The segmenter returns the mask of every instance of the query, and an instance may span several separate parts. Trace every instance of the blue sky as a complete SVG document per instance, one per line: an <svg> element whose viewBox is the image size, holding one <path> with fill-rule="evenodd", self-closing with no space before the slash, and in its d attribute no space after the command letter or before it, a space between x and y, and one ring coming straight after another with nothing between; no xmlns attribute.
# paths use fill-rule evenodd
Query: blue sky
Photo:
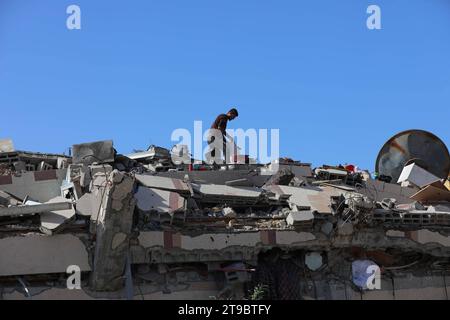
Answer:
<svg viewBox="0 0 450 320"><path fill-rule="evenodd" d="M125 153L154 144L171 147L171 132L177 128L193 129L193 120L203 120L208 127L216 115L236 106L240 112L239 119L230 123L230 128L280 128L281 154L316 165L351 163L373 170L377 153L386 140L399 131L416 128L432 131L448 145L450 140L450 0L299 1L229 0L156 1L44 0L38 1L0 0L0 138L11 137L17 149L47 152L62 152L75 143L113 138L117 151ZM66 29L66 7L71 4L80 5L82 30ZM366 8L371 3L381 7L381 30L368 30Z"/></svg>

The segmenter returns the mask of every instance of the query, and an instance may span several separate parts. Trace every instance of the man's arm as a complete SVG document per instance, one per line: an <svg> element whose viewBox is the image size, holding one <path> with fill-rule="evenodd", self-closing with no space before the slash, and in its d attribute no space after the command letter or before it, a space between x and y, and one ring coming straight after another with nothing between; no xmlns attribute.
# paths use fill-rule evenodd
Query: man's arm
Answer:
<svg viewBox="0 0 450 320"><path fill-rule="evenodd" d="M226 134L227 120L225 117L221 117L218 121L217 125L217 129L221 131L224 136L228 135Z"/></svg>

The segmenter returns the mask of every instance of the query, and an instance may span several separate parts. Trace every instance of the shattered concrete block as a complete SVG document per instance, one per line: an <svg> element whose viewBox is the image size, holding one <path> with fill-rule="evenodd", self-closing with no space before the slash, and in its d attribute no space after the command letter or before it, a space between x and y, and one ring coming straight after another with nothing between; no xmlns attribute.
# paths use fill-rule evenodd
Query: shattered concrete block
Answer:
<svg viewBox="0 0 450 320"><path fill-rule="evenodd" d="M293 212L289 213L288 217L286 218L286 222L290 225L292 226L301 225L305 223L309 223L313 221L314 220L314 216L312 212L310 211L304 210L306 211L301 211Z"/></svg>
<svg viewBox="0 0 450 320"><path fill-rule="evenodd" d="M226 207L222 209L222 212L225 217L233 218L237 217L237 215L235 211L231 208L230 207Z"/></svg>
<svg viewBox="0 0 450 320"><path fill-rule="evenodd" d="M269 178L265 185L267 186L270 185L285 185L287 186L295 176L295 175L291 170L287 168L283 168L283 169L278 170L273 176Z"/></svg>
<svg viewBox="0 0 450 320"><path fill-rule="evenodd" d="M301 187L306 185L306 181L297 177L294 177L291 181L289 185L293 187Z"/></svg>
<svg viewBox="0 0 450 320"><path fill-rule="evenodd" d="M140 210L145 211L152 211L172 213L185 207L185 199L177 193L168 191L149 188L144 187L140 186L137 191L135 195L137 202L137 206Z"/></svg>
<svg viewBox="0 0 450 320"><path fill-rule="evenodd" d="M72 206L70 209L56 211L52 211L41 213L40 217L41 223L41 228L52 232L56 230L73 217L75 216L75 210ZM71 200L66 199L61 197L57 197L49 200L47 203L59 203L66 202L71 203Z"/></svg>
<svg viewBox="0 0 450 320"><path fill-rule="evenodd" d="M97 213L100 205L100 202L98 198L93 195L95 194L90 193L86 193L76 201L76 213L85 216L90 216L94 214L96 211Z"/></svg>
<svg viewBox="0 0 450 320"><path fill-rule="evenodd" d="M407 181L421 188L432 183L440 180L440 178L436 176L414 163L404 167L398 180L397 183L401 183L402 182Z"/></svg>
<svg viewBox="0 0 450 320"><path fill-rule="evenodd" d="M110 163L114 162L115 153L112 140L107 140L103 141L100 141L88 143L78 144L72 146L72 152L73 156L72 160L74 164L82 163L87 165L95 163Z"/></svg>
<svg viewBox="0 0 450 320"><path fill-rule="evenodd" d="M150 175L136 174L135 176L137 181L142 185L146 187L174 192L177 192L186 196L191 196L192 191L188 184L183 181L179 179Z"/></svg>
<svg viewBox="0 0 450 320"><path fill-rule="evenodd" d="M346 192L337 188L325 186L320 188L318 187L296 187L275 185L271 185L264 188L277 194L281 194L290 195L289 202L292 206L293 211L297 207L300 209L310 209L314 212L327 213L332 213L330 202L330 196L338 196Z"/></svg>

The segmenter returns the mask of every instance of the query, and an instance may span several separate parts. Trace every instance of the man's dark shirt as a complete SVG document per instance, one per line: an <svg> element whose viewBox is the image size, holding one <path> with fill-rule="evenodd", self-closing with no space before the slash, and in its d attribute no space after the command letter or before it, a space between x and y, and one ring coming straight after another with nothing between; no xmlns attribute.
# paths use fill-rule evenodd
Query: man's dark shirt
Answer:
<svg viewBox="0 0 450 320"><path fill-rule="evenodd" d="M226 132L227 123L228 121L229 120L227 115L225 114L220 114L215 120L212 125L211 128L212 129L217 129L221 131L224 136Z"/></svg>

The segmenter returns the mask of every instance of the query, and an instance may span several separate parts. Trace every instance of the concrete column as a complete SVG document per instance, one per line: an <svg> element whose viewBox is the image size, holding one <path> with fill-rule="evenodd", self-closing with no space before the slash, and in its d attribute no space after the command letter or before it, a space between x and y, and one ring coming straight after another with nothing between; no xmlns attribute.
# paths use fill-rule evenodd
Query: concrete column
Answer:
<svg viewBox="0 0 450 320"><path fill-rule="evenodd" d="M98 196L103 194L101 206L96 222L96 234L95 255L93 261L93 271L91 275L91 289L97 291L115 291L123 288L124 282L124 275L127 256L129 248L129 239L132 228L133 214L135 205L134 192L135 179L125 173L115 170L106 176L97 174L99 181L103 180L106 189L99 193Z"/></svg>

